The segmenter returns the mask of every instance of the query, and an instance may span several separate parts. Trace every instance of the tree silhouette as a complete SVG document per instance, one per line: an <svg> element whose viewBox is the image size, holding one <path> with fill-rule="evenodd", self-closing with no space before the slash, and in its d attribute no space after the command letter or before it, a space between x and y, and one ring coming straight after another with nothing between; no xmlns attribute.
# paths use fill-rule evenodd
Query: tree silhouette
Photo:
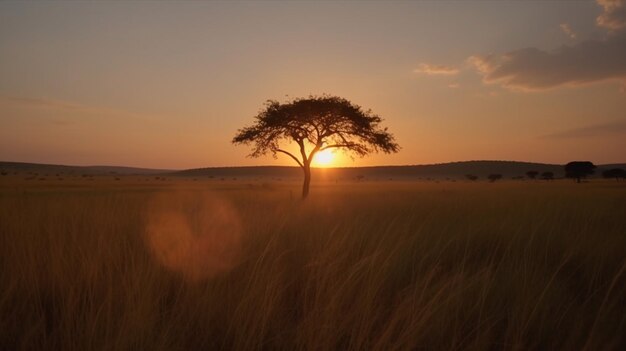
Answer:
<svg viewBox="0 0 626 351"><path fill-rule="evenodd" d="M494 182L500 179L502 179L502 174L492 174L488 175L489 182Z"/></svg>
<svg viewBox="0 0 626 351"><path fill-rule="evenodd" d="M249 157L259 157L268 153L275 157L280 153L287 155L300 166L304 174L302 193L303 199L308 196L311 177L311 163L318 152L329 149L340 149L361 157L373 152L381 151L387 153L397 152L399 148L392 135L379 125L383 119L369 110L365 110L345 99L335 96L324 95L298 98L283 104L270 99L256 117L253 125L240 129L232 141L235 144L254 145ZM281 147L281 143L295 142L299 148L300 157Z"/></svg>
<svg viewBox="0 0 626 351"><path fill-rule="evenodd" d="M586 161L572 161L565 165L565 176L568 178L576 179L577 182L580 183L582 178L584 178L589 175L593 174L596 167L592 162Z"/></svg>
<svg viewBox="0 0 626 351"><path fill-rule="evenodd" d="M466 178L471 181L476 181L478 178L478 176L472 174L469 174L465 175Z"/></svg>
<svg viewBox="0 0 626 351"><path fill-rule="evenodd" d="M553 180L554 178L554 173L552 172L546 171L541 174L541 178L545 180Z"/></svg>
<svg viewBox="0 0 626 351"><path fill-rule="evenodd" d="M604 170L602 174L604 178L615 178L618 182L619 180L620 179L626 179L626 170L619 168L613 168L615 169Z"/></svg>
<svg viewBox="0 0 626 351"><path fill-rule="evenodd" d="M536 178L539 173L538 171L530 171L526 172L527 177L531 179L536 179Z"/></svg>

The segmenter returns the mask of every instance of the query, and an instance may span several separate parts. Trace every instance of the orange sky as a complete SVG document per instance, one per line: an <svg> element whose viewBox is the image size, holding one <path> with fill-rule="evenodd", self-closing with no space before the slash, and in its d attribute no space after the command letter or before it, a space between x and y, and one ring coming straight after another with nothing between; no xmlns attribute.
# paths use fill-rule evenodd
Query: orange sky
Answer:
<svg viewBox="0 0 626 351"><path fill-rule="evenodd" d="M213 166L292 164L288 158L246 158L248 148L229 144L237 129L250 123L265 100L325 93L340 95L381 115L403 149L396 155L375 155L355 160L337 155L335 165L346 166L434 163L478 159L518 160L555 163L586 159L599 163L626 162L626 22L624 1L572 2L449 2L345 3L261 2L215 3L211 2L63 3L0 3L0 160L83 165L105 164L161 168L189 168Z"/></svg>

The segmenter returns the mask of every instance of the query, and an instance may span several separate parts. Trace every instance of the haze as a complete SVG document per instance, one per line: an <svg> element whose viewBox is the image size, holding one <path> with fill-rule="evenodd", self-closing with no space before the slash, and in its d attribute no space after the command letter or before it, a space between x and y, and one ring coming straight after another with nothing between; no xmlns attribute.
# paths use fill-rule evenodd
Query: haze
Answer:
<svg viewBox="0 0 626 351"><path fill-rule="evenodd" d="M239 127L249 124L265 100L325 93L342 96L381 115L403 149L396 155L375 155L355 160L338 155L333 162L337 166L434 163L463 160L486 159L563 163L575 159L587 159L597 163L623 162L626 145L626 33L625 1L572 2L320 2L139 2L131 3L65 2L0 2L0 160L82 165L107 164L162 168L251 165L293 165L289 158L245 158L249 150L229 143Z"/></svg>

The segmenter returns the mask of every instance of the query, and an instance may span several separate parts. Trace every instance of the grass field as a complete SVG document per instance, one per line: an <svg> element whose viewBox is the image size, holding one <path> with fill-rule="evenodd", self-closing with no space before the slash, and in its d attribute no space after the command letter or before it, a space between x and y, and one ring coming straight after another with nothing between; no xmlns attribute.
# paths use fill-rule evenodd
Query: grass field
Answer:
<svg viewBox="0 0 626 351"><path fill-rule="evenodd" d="M622 350L626 347L626 183L595 180L581 185L567 181L479 183L453 182L373 182L313 184L309 200L300 201L298 182L234 181L171 179L165 181L135 177L38 181L6 177L0 181L0 349L117 350L254 350L258 349L305 350L507 349Z"/></svg>

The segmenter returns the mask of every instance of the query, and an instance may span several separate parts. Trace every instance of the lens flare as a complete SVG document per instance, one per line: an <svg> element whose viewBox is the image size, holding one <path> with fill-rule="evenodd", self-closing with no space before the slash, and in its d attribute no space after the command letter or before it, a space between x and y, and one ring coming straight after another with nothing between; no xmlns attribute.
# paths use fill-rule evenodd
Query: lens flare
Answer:
<svg viewBox="0 0 626 351"><path fill-rule="evenodd" d="M182 193L166 193L157 196L152 200L148 209L145 236L146 244L158 262L170 270L181 273L185 277L194 281L212 277L218 274L231 270L237 263L241 253L241 245L242 225L236 211L229 203L210 194Z"/></svg>

